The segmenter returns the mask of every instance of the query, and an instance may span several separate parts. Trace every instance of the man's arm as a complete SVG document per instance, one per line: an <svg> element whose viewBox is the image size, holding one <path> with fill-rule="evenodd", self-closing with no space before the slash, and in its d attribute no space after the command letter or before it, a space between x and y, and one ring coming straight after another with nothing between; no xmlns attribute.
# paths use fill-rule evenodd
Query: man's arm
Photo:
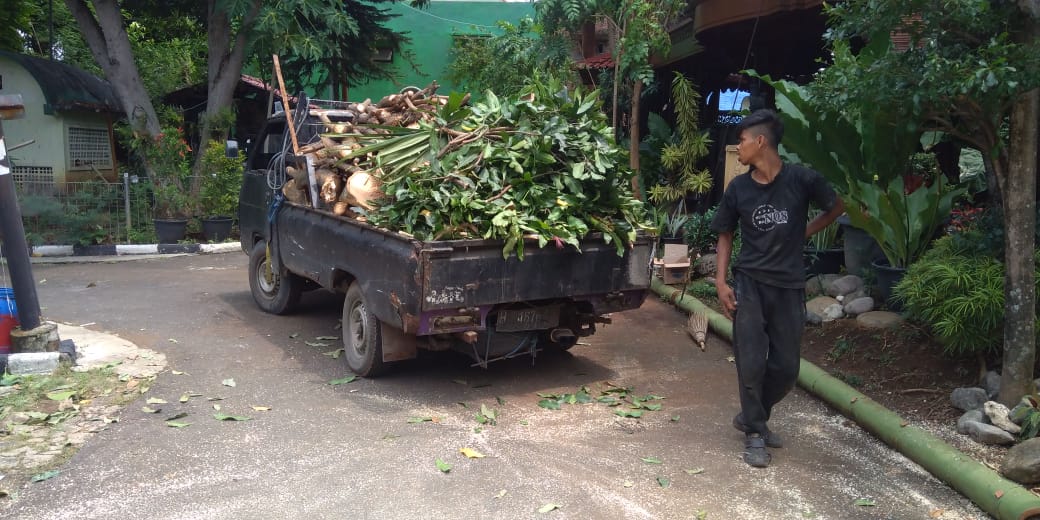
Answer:
<svg viewBox="0 0 1040 520"><path fill-rule="evenodd" d="M828 212L820 214L807 225L805 234L805 238L807 239L818 232L822 230L839 217L844 211L844 205L842 199L838 197L833 207Z"/></svg>
<svg viewBox="0 0 1040 520"><path fill-rule="evenodd" d="M715 282L717 294L726 316L732 319L733 313L736 309L736 303L734 291L728 284L726 280L733 246L734 233L732 232L724 232L719 234L716 250L717 257L716 262L717 269Z"/></svg>

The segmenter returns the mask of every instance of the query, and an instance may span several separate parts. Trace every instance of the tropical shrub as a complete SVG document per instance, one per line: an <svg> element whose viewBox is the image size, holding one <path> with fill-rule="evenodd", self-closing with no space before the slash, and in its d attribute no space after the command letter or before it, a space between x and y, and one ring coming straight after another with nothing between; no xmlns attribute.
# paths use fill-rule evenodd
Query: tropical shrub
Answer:
<svg viewBox="0 0 1040 520"><path fill-rule="evenodd" d="M244 156L227 157L224 143L212 139L207 145L204 151L201 170L202 180L199 205L204 216L235 216L237 212L239 191L242 180Z"/></svg>
<svg viewBox="0 0 1040 520"><path fill-rule="evenodd" d="M947 236L935 241L933 247L908 269L904 279L894 288L894 296L901 302L908 316L929 326L948 354L955 355L980 354L1000 346L1003 338L1004 312L1004 268L1002 263L988 254L979 254L963 241Z"/></svg>

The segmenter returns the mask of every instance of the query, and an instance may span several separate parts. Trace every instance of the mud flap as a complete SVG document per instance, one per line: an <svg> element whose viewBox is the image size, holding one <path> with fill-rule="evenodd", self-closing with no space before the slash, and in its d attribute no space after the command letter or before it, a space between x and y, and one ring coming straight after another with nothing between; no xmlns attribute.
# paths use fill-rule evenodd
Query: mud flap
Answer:
<svg viewBox="0 0 1040 520"><path fill-rule="evenodd" d="M406 333L399 329L384 322L380 321L380 329L382 353L383 362L399 361L416 358L417 354L417 344L418 340L416 336Z"/></svg>

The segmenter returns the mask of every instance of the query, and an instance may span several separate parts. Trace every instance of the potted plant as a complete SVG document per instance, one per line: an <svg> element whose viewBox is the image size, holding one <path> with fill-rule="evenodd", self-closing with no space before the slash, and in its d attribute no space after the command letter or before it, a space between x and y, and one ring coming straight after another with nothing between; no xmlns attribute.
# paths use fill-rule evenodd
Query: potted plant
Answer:
<svg viewBox="0 0 1040 520"><path fill-rule="evenodd" d="M840 272L844 262L844 250L841 243L841 227L837 222L833 222L809 238L804 249L804 257L807 275L830 274L836 274ZM808 213L808 221L810 222L823 212L814 208Z"/></svg>
<svg viewBox="0 0 1040 520"><path fill-rule="evenodd" d="M938 176L931 185L922 185L908 194L903 177L896 177L884 185L860 181L849 184L850 193L845 198L846 210L852 224L864 230L878 242L886 258L873 262L882 299L888 302L893 287L901 280L907 268L925 252L951 210L954 200L965 192L963 188L949 188L944 182L944 177Z"/></svg>
<svg viewBox="0 0 1040 520"><path fill-rule="evenodd" d="M243 171L243 158L236 153L234 157L229 157L224 144L212 139L206 146L202 160L202 175L199 205L202 217L201 222L203 235L209 242L220 242L229 238L238 206L238 197Z"/></svg>
<svg viewBox="0 0 1040 520"><path fill-rule="evenodd" d="M184 138L180 128L164 127L163 131L152 140L135 139L134 146L144 157L152 186L153 202L153 222L160 243L176 243L184 239L189 217L194 214L194 203L187 193L191 181L190 158L191 150Z"/></svg>

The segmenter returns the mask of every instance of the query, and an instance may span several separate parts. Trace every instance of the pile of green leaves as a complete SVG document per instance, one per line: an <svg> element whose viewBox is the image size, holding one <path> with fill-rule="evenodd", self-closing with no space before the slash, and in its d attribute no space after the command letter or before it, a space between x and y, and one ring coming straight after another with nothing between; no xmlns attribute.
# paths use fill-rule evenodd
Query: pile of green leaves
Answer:
<svg viewBox="0 0 1040 520"><path fill-rule="evenodd" d="M534 81L520 97L500 98L488 90L484 101L466 106L466 97L454 93L431 123L422 123L419 129L395 128L390 136L364 136L368 143L350 157L374 156L372 167L378 167L386 196L367 217L374 225L409 234L420 240L479 238L504 240L503 254L509 256L514 250L522 260L526 237L536 238L540 248L551 242L561 248L565 243L578 249L580 240L591 233L601 233L606 243L614 243L620 256L635 239L638 229L648 229L643 204L631 195L626 152L615 143L595 92L568 91L559 80Z"/></svg>
<svg viewBox="0 0 1040 520"><path fill-rule="evenodd" d="M651 402L665 399L665 397L652 394L641 396L635 395L633 388L616 386L608 384L608 388L600 392L599 397L593 397L592 392L587 386L583 386L575 393L556 394L540 392L536 394L542 399L538 402L539 407L551 410L559 410L565 404L578 404L599 403L615 409L615 415L627 418L640 418L645 411L659 411L663 408L661 404Z"/></svg>

